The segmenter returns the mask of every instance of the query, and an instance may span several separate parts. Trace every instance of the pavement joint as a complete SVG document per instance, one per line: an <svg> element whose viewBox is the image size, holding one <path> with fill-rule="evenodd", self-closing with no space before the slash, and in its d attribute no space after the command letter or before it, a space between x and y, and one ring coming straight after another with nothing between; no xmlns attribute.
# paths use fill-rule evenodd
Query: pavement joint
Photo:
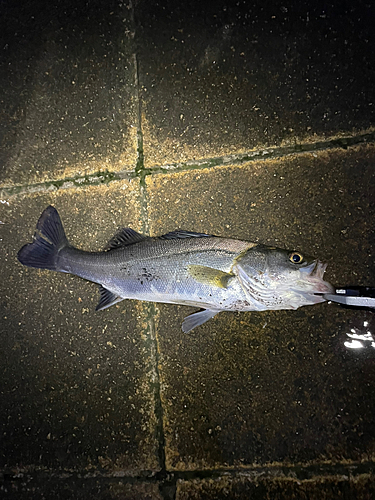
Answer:
<svg viewBox="0 0 375 500"><path fill-rule="evenodd" d="M343 137L311 143L298 143L288 146L283 146L272 148L265 148L243 153L211 158L207 158L162 166L156 166L145 170L145 175L150 175L160 173L164 173L189 170L194 170L202 168L211 168L226 165L238 165L252 161L257 161L266 159L279 158L293 154L323 151L331 149L346 149L366 143L371 143L375 142L375 131L369 131L369 132L352 136Z"/></svg>
<svg viewBox="0 0 375 500"><path fill-rule="evenodd" d="M145 170L144 165L143 137L142 126L142 114L140 94L140 89L138 63L137 55L134 54L135 80L136 93L137 107L137 160L135 168L135 176L140 178L141 187L145 185L143 175Z"/></svg>
<svg viewBox="0 0 375 500"><path fill-rule="evenodd" d="M115 181L138 178L141 188L145 188L145 180L146 176L176 172L212 168L228 165L239 165L253 161L278 158L301 153L311 153L334 149L346 149L363 144L375 143L375 130L360 134L311 143L302 143L272 148L265 148L243 153L219 157L201 159L167 165L148 168L144 167L143 137L140 120L141 109L139 107L137 161L134 170L100 171L86 175L53 180L25 185L17 185L0 187L0 198L4 199L20 194L24 194L61 189L65 189L104 184L108 184Z"/></svg>
<svg viewBox="0 0 375 500"><path fill-rule="evenodd" d="M147 325L147 331L144 332L147 337L151 350L150 368L152 375L151 389L154 394L154 408L156 420L155 431L156 436L155 437L158 444L158 448L157 451L160 469L160 474L164 477L166 473L165 444L165 440L163 420L163 407L161 399L161 390L159 366L159 348L156 334L155 321L156 311L154 303L146 303L142 303Z"/></svg>
<svg viewBox="0 0 375 500"><path fill-rule="evenodd" d="M151 344L151 368L153 372L153 389L155 401L154 412L155 410L156 423L155 430L158 447L157 451L159 463L161 469L160 473L164 477L166 473L165 444L165 440L163 420L163 407L161 399L160 374L159 371L159 349L158 340L156 335L155 320L156 311L154 303L144 303L143 306L146 318L147 330L146 334ZM140 94L140 87L138 75L138 62L136 54L134 54L135 79L137 106L137 161L135 171L135 176L139 177L140 201L141 217L142 233L149 236L148 197L145 176L143 145L142 118L142 114ZM162 497L168 500L170 490L169 486L164 492L161 490Z"/></svg>
<svg viewBox="0 0 375 500"><path fill-rule="evenodd" d="M161 469L157 475L157 476L161 482L160 488L160 492L165 500L168 500L175 497L170 495L171 489L171 482L166 469L166 446L164 428L164 415L163 406L161 398L161 389L159 365L159 348L155 325L155 318L156 312L154 303L149 303L145 305L149 313L148 318L150 339L154 347L152 350L153 362L152 364L155 376L154 385L155 404L154 408L156 419L156 427L155 425L156 438L158 445L158 458ZM176 481L172 481L173 484L172 491L175 490Z"/></svg>
<svg viewBox="0 0 375 500"><path fill-rule="evenodd" d="M86 471L76 472L70 472L65 470L52 472L48 471L21 472L22 470L3 472L1 476L1 481L29 481L42 479L67 480L86 480L121 481L128 483L135 483L141 481L151 483L163 482L171 485L179 480L212 479L224 476L244 476L256 479L278 478L293 479L302 481L333 476L339 476L352 479L361 475L374 473L374 464L370 462L349 462L332 464L286 465L277 465L229 468L202 469L179 471L143 471L139 474L129 475L117 472L109 473L102 473L98 472L90 473Z"/></svg>
<svg viewBox="0 0 375 500"><path fill-rule="evenodd" d="M106 170L83 176L70 177L62 179L58 179L25 185L17 185L0 187L0 198L9 198L21 194L25 194L39 192L45 192L62 189L67 189L81 187L93 186L131 178L133 177L133 172L125 170L117 172L110 172Z"/></svg>

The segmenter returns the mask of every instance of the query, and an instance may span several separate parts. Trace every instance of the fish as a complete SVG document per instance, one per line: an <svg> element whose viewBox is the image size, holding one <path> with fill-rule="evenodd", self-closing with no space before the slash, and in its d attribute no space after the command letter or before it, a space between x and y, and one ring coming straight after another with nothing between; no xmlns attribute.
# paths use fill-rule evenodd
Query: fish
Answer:
<svg viewBox="0 0 375 500"><path fill-rule="evenodd" d="M325 301L324 294L334 292L334 287L322 279L328 265L294 250L290 251L257 243L235 239L230 239L203 233L178 230L156 237L145 236L128 227L117 232L102 252L87 252L70 245L57 210L49 205L43 212L38 221L32 243L24 245L18 252L18 261L28 267L51 270L76 275L99 285L100 298L95 310L103 310L125 299L193 306L202 309L184 318L181 329L186 333L201 325L222 311L258 311L292 309Z"/></svg>

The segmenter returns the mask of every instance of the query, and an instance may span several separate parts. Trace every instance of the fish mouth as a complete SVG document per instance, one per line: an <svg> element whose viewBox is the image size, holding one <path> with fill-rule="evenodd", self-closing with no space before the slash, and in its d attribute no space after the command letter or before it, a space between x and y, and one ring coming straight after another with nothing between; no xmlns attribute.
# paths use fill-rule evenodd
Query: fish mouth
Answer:
<svg viewBox="0 0 375 500"><path fill-rule="evenodd" d="M306 274L305 280L309 282L315 288L308 293L315 294L319 294L332 293L334 290L333 286L329 283L323 280L323 277L327 267L327 264L322 262L318 260L315 260L308 265L300 269L300 273Z"/></svg>

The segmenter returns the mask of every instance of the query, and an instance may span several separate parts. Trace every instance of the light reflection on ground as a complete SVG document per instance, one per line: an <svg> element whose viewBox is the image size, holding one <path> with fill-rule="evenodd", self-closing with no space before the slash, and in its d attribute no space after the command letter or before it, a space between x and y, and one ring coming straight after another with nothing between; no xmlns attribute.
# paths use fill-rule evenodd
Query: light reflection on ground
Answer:
<svg viewBox="0 0 375 500"><path fill-rule="evenodd" d="M355 328L350 328L350 333L346 333L350 340L345 342L344 343L345 347L352 349L375 348L375 342L373 336L371 332L368 328L369 322L365 320L363 323L363 329L366 331L361 331L361 329Z"/></svg>

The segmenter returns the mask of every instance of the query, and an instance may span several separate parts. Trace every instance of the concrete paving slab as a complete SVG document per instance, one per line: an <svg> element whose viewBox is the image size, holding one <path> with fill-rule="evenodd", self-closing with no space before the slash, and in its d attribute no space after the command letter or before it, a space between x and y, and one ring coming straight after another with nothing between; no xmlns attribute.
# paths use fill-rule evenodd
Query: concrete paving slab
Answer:
<svg viewBox="0 0 375 500"><path fill-rule="evenodd" d="M70 189L14 197L0 205L0 224L2 279L0 284L2 356L0 360L1 384L1 444L0 461L3 470L23 472L69 470L113 474L120 470L123 474L132 475L160 469L156 428L153 349L148 332L147 319L141 304L129 301L95 314L98 293L95 285L70 275L26 268L17 261L17 252L23 244L31 241L38 218L47 204L52 204L59 210L70 243L88 250L101 249L119 227L129 224L140 230L140 212L137 181L123 181L84 189Z"/></svg>
<svg viewBox="0 0 375 500"><path fill-rule="evenodd" d="M189 334L182 334L181 321L194 309L181 306L159 305L158 334L167 470L208 469L270 463L303 463L318 461L366 460L375 455L375 436L372 424L375 408L370 394L374 388L374 353L355 353L343 345L349 332L365 333L374 330L374 317L370 311L347 309L327 303L291 311L222 313ZM375 150L372 145L349 149L288 156L284 158L204 170L155 175L146 178L151 234L160 234L178 228L234 237L297 250L328 262L327 280L336 285L372 285L375 273L373 258L373 225L375 190L374 164Z"/></svg>
<svg viewBox="0 0 375 500"><path fill-rule="evenodd" d="M179 481L177 491L176 500L199 500L244 499L261 500L265 499L284 500L308 498L310 500L325 500L336 498L350 500L359 499L363 500L372 498L375 492L373 475L364 475L358 478L338 477L322 477L311 480L298 480L290 478L265 478L255 479L244 474L237 477L225 476L214 479Z"/></svg>
<svg viewBox="0 0 375 500"><path fill-rule="evenodd" d="M136 14L142 123L145 165L151 167L245 152L253 149L307 142L373 128L374 118L374 58L373 5L363 1L352 4L317 2L292 2L287 5L259 2L228 2L224 0L203 3L198 0L186 3L165 0L151 4L146 1L137 2Z"/></svg>
<svg viewBox="0 0 375 500"><path fill-rule="evenodd" d="M2 126L0 137L0 185L27 184L106 171L133 169L136 163L137 149L137 104L133 47L133 30L131 2L77 2L73 0L46 3L42 0L34 0L22 3L2 2L0 9L0 119Z"/></svg>

